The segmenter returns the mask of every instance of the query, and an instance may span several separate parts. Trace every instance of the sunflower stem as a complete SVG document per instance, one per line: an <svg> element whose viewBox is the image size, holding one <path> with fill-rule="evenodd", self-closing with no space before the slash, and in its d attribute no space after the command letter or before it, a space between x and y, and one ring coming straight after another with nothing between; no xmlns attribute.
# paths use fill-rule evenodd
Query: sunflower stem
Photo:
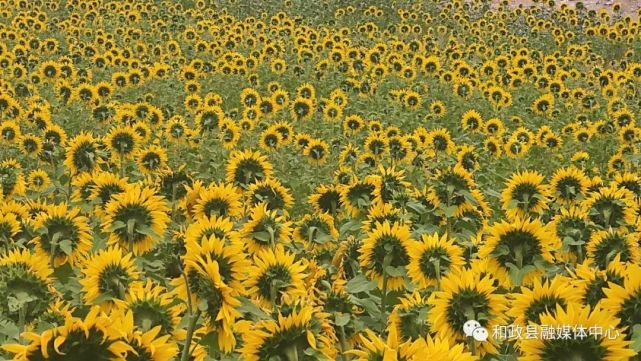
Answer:
<svg viewBox="0 0 641 361"><path fill-rule="evenodd" d="M18 335L19 340L22 341L23 339L22 333L26 332L26 309L27 305L23 304L18 311L18 326L19 330Z"/></svg>
<svg viewBox="0 0 641 361"><path fill-rule="evenodd" d="M67 187L67 195L66 193L67 202L70 202L72 190L72 182L73 174L74 173L70 172Z"/></svg>
<svg viewBox="0 0 641 361"><path fill-rule="evenodd" d="M476 342L473 337L468 337L468 345L470 353L471 353L476 356Z"/></svg>
<svg viewBox="0 0 641 361"><path fill-rule="evenodd" d="M380 309L381 317L382 330L385 330L387 322L386 311L386 300L388 284L388 274L386 270L387 266L391 265L391 256L387 255L384 259L382 272L383 280L381 299Z"/></svg>
<svg viewBox="0 0 641 361"><path fill-rule="evenodd" d="M192 296L188 280L188 277L183 268L179 263L179 269L185 283L185 286L187 294L187 305L189 315L193 314L192 297Z"/></svg>
<svg viewBox="0 0 641 361"><path fill-rule="evenodd" d="M339 345L341 354L341 358L343 361L347 361L349 360L349 356L345 354L345 350L347 349L347 344L345 335L344 326L340 326L339 329L339 338L340 342Z"/></svg>
<svg viewBox="0 0 641 361"><path fill-rule="evenodd" d="M199 308L193 315L190 311L190 322L187 331L184 348L183 348L181 357L181 361L188 361L191 354L191 345L194 332L199 318L201 313Z"/></svg>
<svg viewBox="0 0 641 361"><path fill-rule="evenodd" d="M57 242L52 241L50 245L50 258L49 262L51 266L52 269L55 269L55 264L54 266L55 258L55 254L57 246Z"/></svg>

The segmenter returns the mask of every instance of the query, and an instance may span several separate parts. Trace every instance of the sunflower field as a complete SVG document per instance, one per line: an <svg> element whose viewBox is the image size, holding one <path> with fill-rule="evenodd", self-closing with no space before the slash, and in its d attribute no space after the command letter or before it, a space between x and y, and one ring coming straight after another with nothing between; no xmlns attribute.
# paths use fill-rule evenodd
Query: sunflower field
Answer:
<svg viewBox="0 0 641 361"><path fill-rule="evenodd" d="M0 360L351 361L608 361L641 360L641 160L641 128L635 123L641 108L641 14L615 4L603 9L576 1L571 5L535 2L532 6L484 0L265 0L0 0Z"/></svg>

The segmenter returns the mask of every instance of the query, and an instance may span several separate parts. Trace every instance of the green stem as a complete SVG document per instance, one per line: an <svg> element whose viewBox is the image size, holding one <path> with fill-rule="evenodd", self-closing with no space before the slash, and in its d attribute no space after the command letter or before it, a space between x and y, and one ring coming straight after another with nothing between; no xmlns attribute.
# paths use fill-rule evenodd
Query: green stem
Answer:
<svg viewBox="0 0 641 361"><path fill-rule="evenodd" d="M194 332L199 318L200 318L201 311L197 310L195 314L191 314L190 322L188 327L184 346L181 357L181 361L188 361L191 355L191 345L193 337Z"/></svg>
<svg viewBox="0 0 641 361"><path fill-rule="evenodd" d="M54 265L55 259L55 253L57 249L57 242L51 242L50 255L50 259L49 261L52 269L56 268L55 267L55 263Z"/></svg>
<svg viewBox="0 0 641 361"><path fill-rule="evenodd" d="M468 337L468 345L470 352L474 355L476 355L476 342L473 337Z"/></svg>
<svg viewBox="0 0 641 361"><path fill-rule="evenodd" d="M344 326L340 326L339 329L339 337L340 343L339 345L341 354L341 358L343 361L347 361L349 360L349 356L345 354L347 348L347 344L345 335Z"/></svg>
<svg viewBox="0 0 641 361"><path fill-rule="evenodd" d="M385 269L383 269L383 285L381 299L380 309L381 317L382 329L383 331L386 327L387 321L386 312L385 307L386 309L386 299L388 283L388 277L387 273Z"/></svg>

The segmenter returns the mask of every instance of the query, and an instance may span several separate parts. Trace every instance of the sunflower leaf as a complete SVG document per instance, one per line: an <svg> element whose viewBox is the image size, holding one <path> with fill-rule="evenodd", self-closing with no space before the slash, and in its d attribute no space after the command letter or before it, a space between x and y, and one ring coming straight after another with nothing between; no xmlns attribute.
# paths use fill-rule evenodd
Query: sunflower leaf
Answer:
<svg viewBox="0 0 641 361"><path fill-rule="evenodd" d="M346 285L346 291L352 294L355 294L363 292L367 292L376 289L377 286L375 282L371 281L362 275L358 275L349 281Z"/></svg>
<svg viewBox="0 0 641 361"><path fill-rule="evenodd" d="M59 248L67 255L71 255L73 251L72 247L72 243L71 240L67 239L64 239L58 243Z"/></svg>
<svg viewBox="0 0 641 361"><path fill-rule="evenodd" d="M337 313L335 316L335 323L334 321L335 326L339 327L347 325L349 322L351 317L350 314L346 313Z"/></svg>
<svg viewBox="0 0 641 361"><path fill-rule="evenodd" d="M632 338L631 336L632 344L631 346L635 352L641 352L641 324L635 324L632 329Z"/></svg>

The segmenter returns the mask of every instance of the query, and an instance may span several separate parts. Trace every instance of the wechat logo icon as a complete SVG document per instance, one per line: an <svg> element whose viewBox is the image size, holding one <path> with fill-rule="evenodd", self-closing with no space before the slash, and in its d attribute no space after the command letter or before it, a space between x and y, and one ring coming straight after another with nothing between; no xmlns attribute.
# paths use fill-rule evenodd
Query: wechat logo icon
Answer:
<svg viewBox="0 0 641 361"><path fill-rule="evenodd" d="M489 336L487 329L481 326L479 322L475 320L468 320L463 326L464 334L468 337L473 337L475 341L482 342L486 341Z"/></svg>

